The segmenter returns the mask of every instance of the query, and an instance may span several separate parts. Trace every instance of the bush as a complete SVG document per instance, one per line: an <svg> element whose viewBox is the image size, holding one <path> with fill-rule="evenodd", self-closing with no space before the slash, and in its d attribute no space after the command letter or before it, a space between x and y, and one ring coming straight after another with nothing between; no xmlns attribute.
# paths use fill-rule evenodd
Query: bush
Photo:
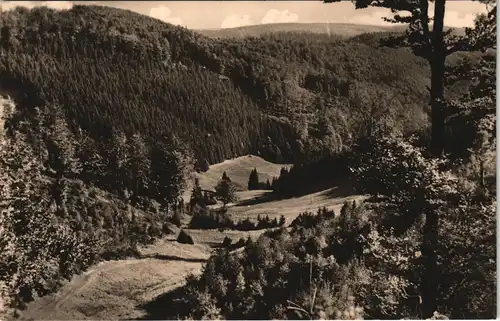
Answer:
<svg viewBox="0 0 500 321"><path fill-rule="evenodd" d="M275 217L272 221L267 214L263 219L259 216L257 219L257 224L248 218L235 223L227 212L226 207L214 210L206 209L200 211L192 216L189 227L193 229L234 229L242 231L246 231L273 228L280 226L278 221Z"/></svg>
<svg viewBox="0 0 500 321"><path fill-rule="evenodd" d="M225 208L221 208L216 210L204 209L194 214L191 219L189 226L193 229L208 229L229 228L233 228L234 224L230 217Z"/></svg>
<svg viewBox="0 0 500 321"><path fill-rule="evenodd" d="M223 241L222 243L222 247L230 247L232 243L232 239L226 236Z"/></svg>
<svg viewBox="0 0 500 321"><path fill-rule="evenodd" d="M194 244L194 242L192 238L186 231L182 230L181 230L177 238L177 242L184 244Z"/></svg>
<svg viewBox="0 0 500 321"><path fill-rule="evenodd" d="M290 227L294 228L301 227L309 229L314 227L320 222L326 219L332 218L336 217L334 211L323 208L319 208L316 214L310 212L306 212L302 213L291 222ZM282 221L280 217L280 220L284 225L284 216Z"/></svg>
<svg viewBox="0 0 500 321"><path fill-rule="evenodd" d="M187 286L185 299L189 306L192 317L196 319L205 316L207 310L217 310L223 318L234 319L266 319L331 318L348 316L360 316L362 309L358 308L360 299L351 295L360 288L359 284L366 279L360 277L364 267L355 264L339 266L333 258L321 253L315 254L301 255L300 249L306 241L319 237L327 237L335 231L322 226L313 228L311 235L301 229L290 232L285 229L268 231L256 241L241 239L230 248L245 246L244 251L232 254L227 251L221 251L210 258L205 267L202 275L190 281ZM200 306L200 296L203 292L204 302L205 306ZM304 314L296 313L300 309L308 312ZM314 295L316 300L311 305L311 299ZM290 309L291 305L298 309ZM351 306L356 309L352 311Z"/></svg>
<svg viewBox="0 0 500 321"><path fill-rule="evenodd" d="M195 165L196 165L196 170L199 172L207 172L209 169L209 162L204 158L200 158L202 159L198 159L198 160Z"/></svg>
<svg viewBox="0 0 500 321"><path fill-rule="evenodd" d="M241 238L234 244L233 243L234 248L240 248L245 246L246 244L246 243L245 239Z"/></svg>

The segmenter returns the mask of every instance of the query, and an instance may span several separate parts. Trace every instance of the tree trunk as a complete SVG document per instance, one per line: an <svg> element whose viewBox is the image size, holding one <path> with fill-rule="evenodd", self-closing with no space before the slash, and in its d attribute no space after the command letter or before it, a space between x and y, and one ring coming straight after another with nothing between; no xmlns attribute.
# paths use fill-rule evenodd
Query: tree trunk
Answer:
<svg viewBox="0 0 500 321"><path fill-rule="evenodd" d="M438 237L437 233L439 222L437 212L431 209L426 215L426 219L424 227L423 243L421 247L422 257L423 255L424 272L421 285L422 303L422 318L425 319L430 318L437 309L437 287L439 283L440 273L437 262L436 245L437 247Z"/></svg>
<svg viewBox="0 0 500 321"><path fill-rule="evenodd" d="M479 172L480 180L480 184L481 190L484 190L485 186L485 176L484 161L482 158L480 161L479 167L480 166Z"/></svg>
<svg viewBox="0 0 500 321"><path fill-rule="evenodd" d="M443 37L445 8L446 0L436 0L435 5L433 30L431 39L433 51L432 57L430 57L431 71L431 119L432 123L431 138L431 151L433 155L437 157L442 156L445 142L444 88L445 56L444 38ZM421 286L422 300L422 318L430 318L437 309L438 287L440 275L437 259L436 249L438 244L438 230L439 224L438 211L431 209L427 212L424 230L424 238L422 246L422 253L424 261L424 273Z"/></svg>
<svg viewBox="0 0 500 321"><path fill-rule="evenodd" d="M435 3L434 24L432 34L432 43L433 53L430 58L431 70L431 119L432 125L431 134L431 151L434 156L438 157L442 155L444 149L445 131L444 97L444 85L445 63L445 51L443 35L445 6L446 0L436 0Z"/></svg>

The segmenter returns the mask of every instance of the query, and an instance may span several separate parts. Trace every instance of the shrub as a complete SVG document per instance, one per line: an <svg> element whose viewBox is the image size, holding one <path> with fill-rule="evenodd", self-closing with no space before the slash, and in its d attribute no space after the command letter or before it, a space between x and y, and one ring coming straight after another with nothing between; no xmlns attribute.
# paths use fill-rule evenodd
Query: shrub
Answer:
<svg viewBox="0 0 500 321"><path fill-rule="evenodd" d="M190 228L197 229L206 229L229 228L233 228L234 224L230 217L225 208L215 210L205 209L198 212L193 215L189 224Z"/></svg>
<svg viewBox="0 0 500 321"><path fill-rule="evenodd" d="M234 244L233 245L234 248L240 248L245 246L246 244L246 242L244 238L241 238L238 240L239 241Z"/></svg>
<svg viewBox="0 0 500 321"><path fill-rule="evenodd" d="M221 179L218 183L215 188L216 194L215 192L216 199L217 199L223 202L224 207L229 203L234 202L238 199L236 193L236 186L231 181L228 177L225 179Z"/></svg>
<svg viewBox="0 0 500 321"><path fill-rule="evenodd" d="M232 239L226 236L225 237L222 243L222 247L230 247L232 243Z"/></svg>
<svg viewBox="0 0 500 321"><path fill-rule="evenodd" d="M184 244L194 244L194 242L191 236L185 231L181 229L177 238L177 242Z"/></svg>
<svg viewBox="0 0 500 321"><path fill-rule="evenodd" d="M216 210L204 209L194 214L191 219L189 226L193 229L234 229L242 231L246 231L279 227L279 222L275 217L272 221L267 214L263 219L259 215L257 219L257 224L248 218L241 220L236 223L233 221L227 211L227 208L221 208Z"/></svg>
<svg viewBox="0 0 500 321"><path fill-rule="evenodd" d="M192 318L199 318L206 314L207 307L200 307L200 294L210 299L210 307L220 312L221 317L232 319L266 319L271 318L286 319L309 318L335 318L337 313L347 311L344 316L353 317L352 305L356 316L360 317L359 297L348 297L360 288L362 266L354 264L343 266L339 266L332 257L326 257L322 254L301 256L295 250L302 245L304 239L301 231L290 232L285 229L268 231L256 241L240 239L234 246L245 245L244 251L232 254L227 251L221 251L210 258L205 267L201 276L191 280L187 286L188 295L184 297L189 303ZM321 228L321 232L332 231Z"/></svg>

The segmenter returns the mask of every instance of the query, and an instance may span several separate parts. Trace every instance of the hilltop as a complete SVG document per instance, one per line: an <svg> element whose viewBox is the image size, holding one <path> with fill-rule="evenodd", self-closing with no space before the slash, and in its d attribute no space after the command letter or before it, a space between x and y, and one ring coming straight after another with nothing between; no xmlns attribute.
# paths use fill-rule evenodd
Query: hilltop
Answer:
<svg viewBox="0 0 500 321"><path fill-rule="evenodd" d="M247 185L250 173L255 168L258 172L260 182L272 181L273 177L278 177L281 169L284 165L274 164L254 155L247 155L238 158L227 160L217 164L211 165L208 171L196 175L199 179L200 186L204 189L213 190L217 183L221 178L224 172L230 177L232 182L241 190L247 190Z"/></svg>

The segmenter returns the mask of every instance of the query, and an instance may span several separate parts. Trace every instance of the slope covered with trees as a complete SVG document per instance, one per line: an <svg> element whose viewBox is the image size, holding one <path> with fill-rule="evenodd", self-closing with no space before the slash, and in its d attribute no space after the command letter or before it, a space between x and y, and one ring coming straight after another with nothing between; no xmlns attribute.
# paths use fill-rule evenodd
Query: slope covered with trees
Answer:
<svg viewBox="0 0 500 321"><path fill-rule="evenodd" d="M405 50L378 48L370 36L360 36L347 40L319 34L312 36L304 34L280 33L254 38L215 40L129 11L95 6L75 6L69 11L56 11L42 7L31 10L20 8L2 14L0 22L0 86L16 94L23 110L49 103L61 105L68 123L73 130L78 127L88 131L92 137L105 137L115 129L129 134L137 132L146 138L166 135L178 137L193 150L197 158L206 159L211 163L250 152L275 161L301 161L315 154L342 150L350 146L354 137L365 130L370 119L382 120L382 112L374 113L380 106L389 106L393 126L413 132L427 125L421 102L427 95L428 70L424 62Z"/></svg>

